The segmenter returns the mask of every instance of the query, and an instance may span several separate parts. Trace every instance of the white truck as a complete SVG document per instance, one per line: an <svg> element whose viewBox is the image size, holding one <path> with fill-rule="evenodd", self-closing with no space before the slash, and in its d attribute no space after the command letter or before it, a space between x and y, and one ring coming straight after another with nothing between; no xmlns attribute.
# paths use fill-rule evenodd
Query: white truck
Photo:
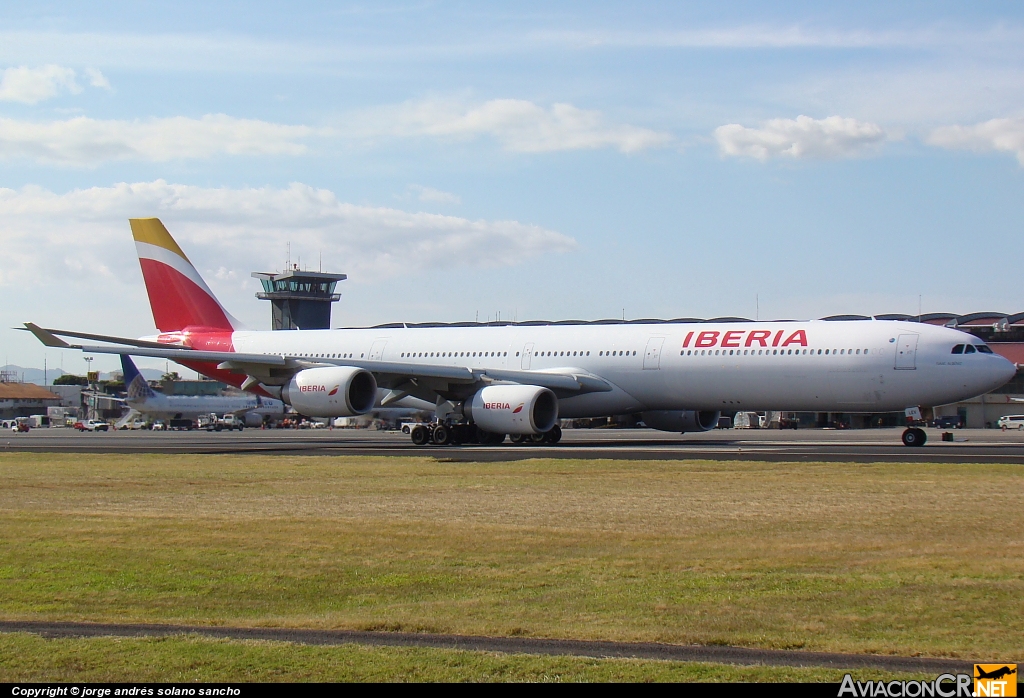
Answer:
<svg viewBox="0 0 1024 698"><path fill-rule="evenodd" d="M198 420L198 424L199 428L209 431L218 431L235 429L241 432L244 428L244 419L232 414L226 414L220 417L214 413L201 416Z"/></svg>

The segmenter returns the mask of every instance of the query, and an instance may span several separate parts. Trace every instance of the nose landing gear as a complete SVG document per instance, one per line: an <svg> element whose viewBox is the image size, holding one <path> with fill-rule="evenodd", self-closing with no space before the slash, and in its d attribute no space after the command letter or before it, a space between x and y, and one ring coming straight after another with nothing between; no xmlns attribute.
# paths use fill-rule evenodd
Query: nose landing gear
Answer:
<svg viewBox="0 0 1024 698"><path fill-rule="evenodd" d="M905 446L912 447L918 447L922 446L926 443L927 437L923 429L918 428L909 428L904 431L902 437L902 441Z"/></svg>

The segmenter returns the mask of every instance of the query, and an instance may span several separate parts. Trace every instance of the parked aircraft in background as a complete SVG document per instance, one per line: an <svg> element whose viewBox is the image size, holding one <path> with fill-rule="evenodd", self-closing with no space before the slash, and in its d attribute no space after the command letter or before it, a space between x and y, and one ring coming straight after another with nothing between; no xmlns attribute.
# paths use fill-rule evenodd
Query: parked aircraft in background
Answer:
<svg viewBox="0 0 1024 698"><path fill-rule="evenodd" d="M26 326L47 346L165 358L254 393L280 398L304 416L331 417L363 414L375 408L379 387L388 391L381 403L385 406L411 396L435 405L436 423L412 430L415 443L498 442L510 434L514 440L558 442L558 417L579 418L639 413L648 426L672 432L703 431L716 427L721 412L774 410L873 413L935 406L967 399L1001 386L1016 374L1015 366L973 336L950 328L896 321L568 323L409 327L400 324L360 329L273 331L246 331L223 307L158 218L130 220L158 335L135 339ZM912 427L902 434L907 446L923 446L925 431ZM70 345L58 336L108 342L104 345Z"/></svg>
<svg viewBox="0 0 1024 698"><path fill-rule="evenodd" d="M119 423L128 423L141 414L151 419L168 420L193 420L204 415L215 414L219 416L230 415L240 418L246 426L260 426L266 417L279 417L285 414L285 406L282 401L257 395L229 396L168 396L155 391L144 378L128 355L122 354L121 360L127 395L124 400L130 411Z"/></svg>

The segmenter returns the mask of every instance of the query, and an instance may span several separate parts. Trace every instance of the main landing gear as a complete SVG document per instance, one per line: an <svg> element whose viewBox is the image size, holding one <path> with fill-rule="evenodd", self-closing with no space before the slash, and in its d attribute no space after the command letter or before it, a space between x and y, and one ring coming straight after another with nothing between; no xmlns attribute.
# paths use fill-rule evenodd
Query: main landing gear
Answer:
<svg viewBox="0 0 1024 698"><path fill-rule="evenodd" d="M926 443L927 437L923 429L918 428L909 428L904 431L902 437L902 441L905 446L912 447L918 447L922 446Z"/></svg>
<svg viewBox="0 0 1024 698"><path fill-rule="evenodd" d="M412 443L418 446L429 444L442 445L479 444L484 445L498 445L504 442L506 435L484 431L473 424L457 424L438 423L434 424L420 424L413 427L410 432ZM559 426L555 425L547 433L532 435L511 434L512 443L524 445L543 444L555 444L560 441L562 433Z"/></svg>

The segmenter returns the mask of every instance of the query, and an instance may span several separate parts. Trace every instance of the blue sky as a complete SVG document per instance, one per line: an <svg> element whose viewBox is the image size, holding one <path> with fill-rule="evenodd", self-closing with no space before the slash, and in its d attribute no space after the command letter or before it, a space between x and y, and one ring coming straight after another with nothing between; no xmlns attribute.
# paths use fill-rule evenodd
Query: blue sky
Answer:
<svg viewBox="0 0 1024 698"><path fill-rule="evenodd" d="M860 3L856 5L725 3L379 3L90 4L37 3L0 8L0 234L8 258L0 271L3 328L29 319L45 325L141 336L153 328L126 218L160 216L229 309L252 327L269 326L269 307L255 299L250 271L282 268L287 243L304 265L347 272L334 324L502 318L711 317L811 318L840 313L918 312L992 310L1024 310L1011 259L1023 243L1024 20L1018 3ZM41 366L43 351L29 336L3 329L0 344L10 363Z"/></svg>

